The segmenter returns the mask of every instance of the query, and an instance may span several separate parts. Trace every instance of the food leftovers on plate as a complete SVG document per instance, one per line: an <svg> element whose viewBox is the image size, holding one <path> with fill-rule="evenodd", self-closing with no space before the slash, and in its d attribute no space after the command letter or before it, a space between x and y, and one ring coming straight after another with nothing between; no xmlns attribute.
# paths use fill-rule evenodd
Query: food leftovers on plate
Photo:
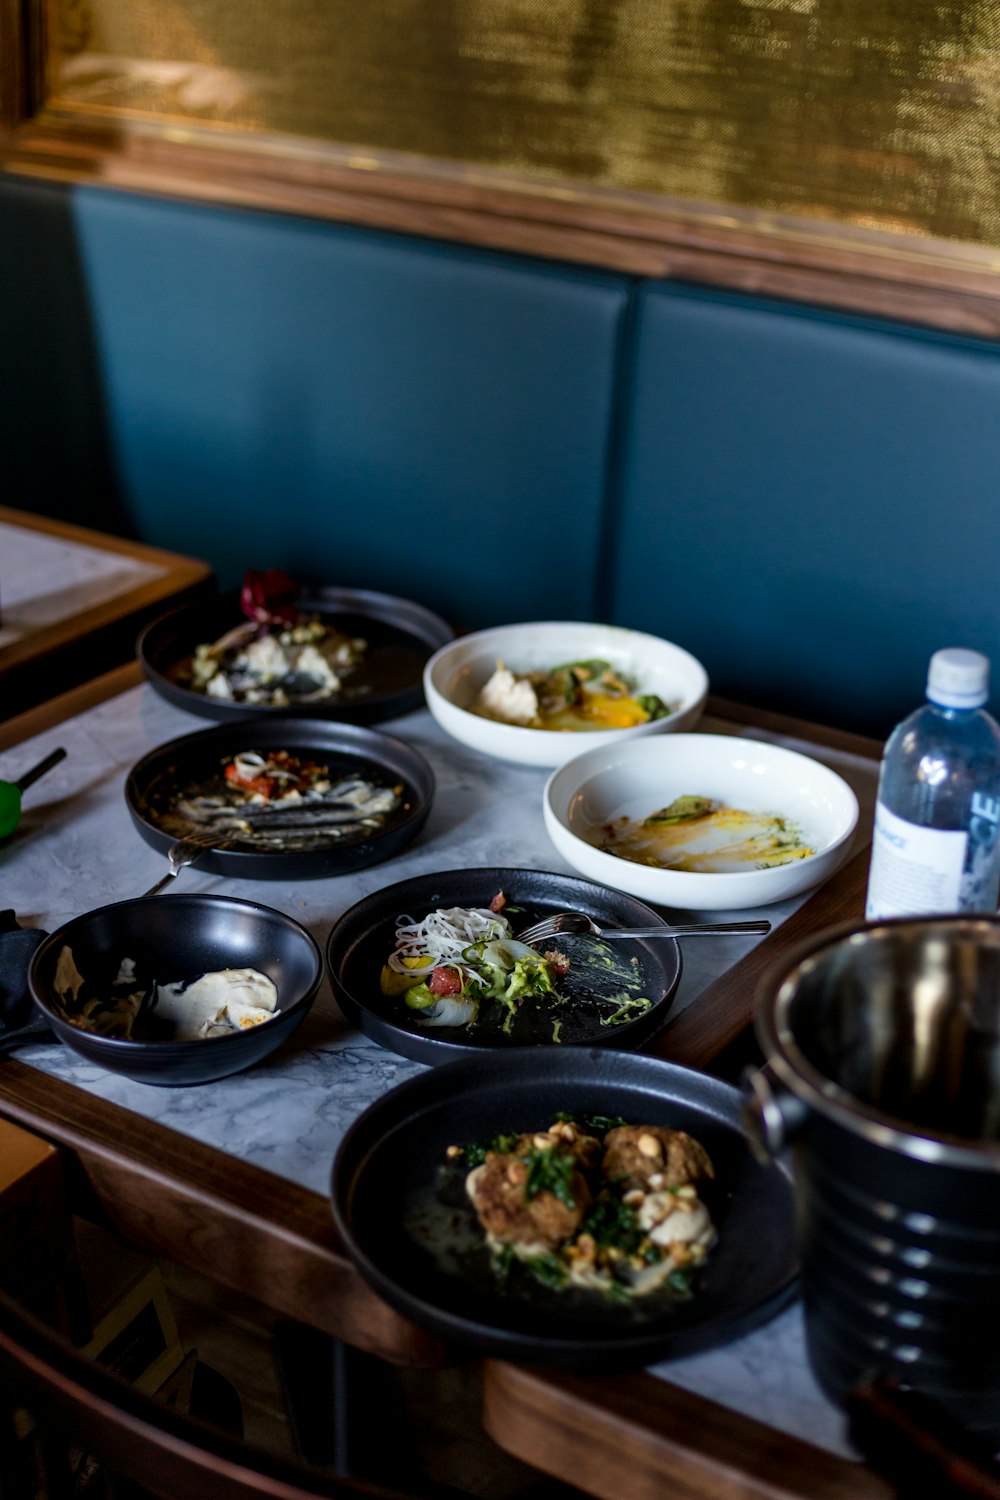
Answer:
<svg viewBox="0 0 1000 1500"><path fill-rule="evenodd" d="M592 841L603 851L635 863L689 872L732 873L773 867L810 857L816 850L806 842L799 828L790 819L772 814L746 812L702 796L684 795L643 819L621 817L601 826Z"/></svg>
<svg viewBox="0 0 1000 1500"><path fill-rule="evenodd" d="M575 1012L582 1004L589 1012L590 1026L614 1026L633 1020L650 1009L653 1000L640 994L642 982L637 959L622 959L606 944L589 942L571 960L564 943L541 954L518 940L503 909L519 912L499 891L488 908L451 908L434 910L418 921L407 915L397 917L395 946L381 969L380 986L383 995L399 998L419 1025L435 1027L493 1026L509 1036L528 1015L534 1022L543 1017L552 1042L570 1039L563 1036L564 1017L574 1028L581 1020ZM574 970L583 983L573 990ZM527 929L532 919L527 917L520 925Z"/></svg>
<svg viewBox="0 0 1000 1500"><path fill-rule="evenodd" d="M658 695L636 693L634 681L614 669L607 661L593 659L569 663L556 668L514 674L501 660L471 705L472 712L495 721L530 728L557 731L594 731L631 728L673 714L679 705L666 703Z"/></svg>
<svg viewBox="0 0 1000 1500"><path fill-rule="evenodd" d="M381 785L358 771L349 771L332 780L328 767L302 755L279 749L265 754L249 749L221 759L220 770L203 781L177 790L166 806L156 806L152 813L159 828L178 837L203 829L214 830L230 846L236 844L264 849L303 849L370 835L384 825L389 815L402 806L403 785Z"/></svg>
<svg viewBox="0 0 1000 1500"><path fill-rule="evenodd" d="M341 693L344 678L358 667L368 646L366 640L349 636L315 615L301 616L293 602L300 592L297 585L278 569L265 573L246 573L240 604L248 618L213 642L199 643L190 662L178 674L178 681L197 692L232 702L282 708L334 699Z"/></svg>
<svg viewBox="0 0 1000 1500"><path fill-rule="evenodd" d="M138 978L134 960L125 957L112 984L104 987L89 984L79 972L71 949L65 945L58 955L54 987L66 1019L80 1029L106 1036L145 1041L187 1041L228 1035L265 1023L278 1014L276 987L271 979L253 968L224 969L166 983Z"/></svg>
<svg viewBox="0 0 1000 1500"><path fill-rule="evenodd" d="M714 1177L713 1163L703 1146L686 1132L657 1125L632 1125L622 1119L559 1113L546 1129L498 1135L489 1141L449 1146L440 1177L458 1171L488 1251L491 1270L503 1288L516 1290L519 1273L558 1292L583 1291L611 1301L627 1302L661 1292L678 1301L692 1297L697 1275L717 1237L709 1210L698 1194L697 1183Z"/></svg>

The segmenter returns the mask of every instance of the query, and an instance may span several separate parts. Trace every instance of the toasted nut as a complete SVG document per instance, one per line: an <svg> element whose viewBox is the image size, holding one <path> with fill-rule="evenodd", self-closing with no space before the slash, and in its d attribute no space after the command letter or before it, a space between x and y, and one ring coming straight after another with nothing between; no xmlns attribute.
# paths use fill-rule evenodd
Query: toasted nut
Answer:
<svg viewBox="0 0 1000 1500"><path fill-rule="evenodd" d="M623 1195L622 1202L627 1206L632 1207L636 1207L642 1204L645 1200L645 1193L640 1189L632 1189Z"/></svg>
<svg viewBox="0 0 1000 1500"><path fill-rule="evenodd" d="M451 1145L447 1147L445 1154L447 1159L453 1160L463 1155L463 1148L457 1145Z"/></svg>
<svg viewBox="0 0 1000 1500"><path fill-rule="evenodd" d="M545 1134L536 1134L533 1139L533 1144L537 1150L550 1150L554 1143L551 1137Z"/></svg>
<svg viewBox="0 0 1000 1500"><path fill-rule="evenodd" d="M653 1173L648 1180L650 1187L655 1190L659 1190L663 1188L664 1184L664 1175L661 1173Z"/></svg>
<svg viewBox="0 0 1000 1500"><path fill-rule="evenodd" d="M662 1154L660 1142L656 1137L648 1133L644 1133L638 1137L637 1146L640 1154L651 1160L659 1160Z"/></svg>
<svg viewBox="0 0 1000 1500"><path fill-rule="evenodd" d="M523 1183L527 1177L527 1168L523 1162L519 1160L509 1163L506 1174L508 1181L515 1185Z"/></svg>

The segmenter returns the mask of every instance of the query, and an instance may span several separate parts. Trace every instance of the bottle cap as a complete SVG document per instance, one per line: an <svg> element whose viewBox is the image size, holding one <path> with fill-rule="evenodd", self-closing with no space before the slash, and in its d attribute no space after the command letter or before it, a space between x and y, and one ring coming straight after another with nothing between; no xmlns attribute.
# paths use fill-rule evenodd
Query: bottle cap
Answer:
<svg viewBox="0 0 1000 1500"><path fill-rule="evenodd" d="M961 648L947 648L935 652L930 661L927 685L927 697L940 706L956 708L977 708L987 701L990 664L988 658L977 652Z"/></svg>

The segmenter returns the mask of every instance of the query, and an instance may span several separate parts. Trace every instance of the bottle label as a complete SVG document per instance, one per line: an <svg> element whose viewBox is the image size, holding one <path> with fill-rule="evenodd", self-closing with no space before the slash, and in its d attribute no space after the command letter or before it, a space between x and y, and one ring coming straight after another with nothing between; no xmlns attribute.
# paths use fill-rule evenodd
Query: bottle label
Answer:
<svg viewBox="0 0 1000 1500"><path fill-rule="evenodd" d="M902 916L956 912L962 909L961 894L962 878L966 860L968 836L965 831L938 830L911 823L897 816L879 800L876 810L866 910L866 917L871 920Z"/></svg>

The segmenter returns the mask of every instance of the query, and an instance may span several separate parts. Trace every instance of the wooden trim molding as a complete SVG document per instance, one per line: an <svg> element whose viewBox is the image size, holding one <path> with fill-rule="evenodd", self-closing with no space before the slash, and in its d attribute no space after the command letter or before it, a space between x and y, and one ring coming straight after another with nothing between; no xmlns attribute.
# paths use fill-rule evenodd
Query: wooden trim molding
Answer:
<svg viewBox="0 0 1000 1500"><path fill-rule="evenodd" d="M568 180L550 180L443 160L180 121L146 118L46 98L45 0L0 0L0 169L47 180L89 184L186 200L300 215L604 268L632 275L682 281L896 320L988 339L1000 339L1000 251L963 242L796 217L707 202L694 202Z"/></svg>

